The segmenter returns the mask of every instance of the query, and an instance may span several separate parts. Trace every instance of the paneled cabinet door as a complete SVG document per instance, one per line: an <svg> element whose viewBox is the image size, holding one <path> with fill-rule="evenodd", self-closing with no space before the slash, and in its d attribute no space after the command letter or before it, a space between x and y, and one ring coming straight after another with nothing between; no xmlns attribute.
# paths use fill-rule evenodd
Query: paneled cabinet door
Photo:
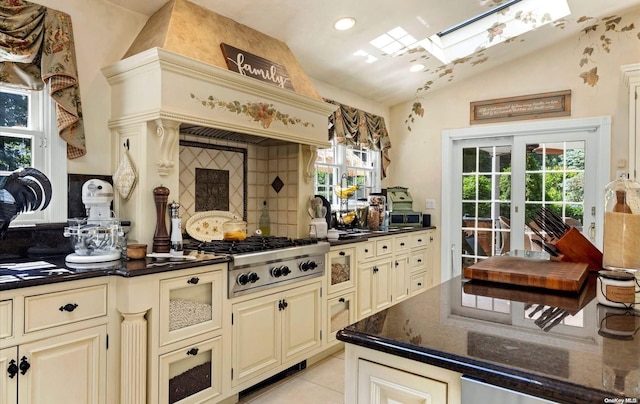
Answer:
<svg viewBox="0 0 640 404"><path fill-rule="evenodd" d="M312 285L296 288L283 293L283 299L285 307L282 311L283 319L283 335L282 362L285 362L294 357L316 347L320 347L322 342L320 338L321 318L321 308L320 289L314 284Z"/></svg>
<svg viewBox="0 0 640 404"><path fill-rule="evenodd" d="M392 301L395 303L399 302L409 297L409 284L410 280L409 275L409 259L408 255L395 256L393 263L393 267L391 272L393 280L392 286L393 288Z"/></svg>
<svg viewBox="0 0 640 404"><path fill-rule="evenodd" d="M18 360L17 347L0 349L0 369L2 373L0 376L0 404L12 404L17 403L18 373L19 375Z"/></svg>
<svg viewBox="0 0 640 404"><path fill-rule="evenodd" d="M360 263L358 269L357 296L357 305L358 319L361 319L387 307L391 304L391 296L392 292L390 275L391 271L391 262L386 260L381 260L364 264Z"/></svg>
<svg viewBox="0 0 640 404"><path fill-rule="evenodd" d="M233 305L233 357L232 361L234 385L276 367L280 364L281 352L281 314L279 306L281 299L279 294L262 297Z"/></svg>
<svg viewBox="0 0 640 404"><path fill-rule="evenodd" d="M321 346L320 331L321 323L320 282L292 289L283 292L254 299L233 305L233 350L232 355L233 377L232 385L235 386L266 371L276 367L294 357L314 348Z"/></svg>
<svg viewBox="0 0 640 404"><path fill-rule="evenodd" d="M19 369L18 378L18 395L20 404L60 403L73 404L105 403L106 399L106 326L100 326L69 333L18 346Z"/></svg>
<svg viewBox="0 0 640 404"><path fill-rule="evenodd" d="M447 384L436 380L364 360L358 359L358 369L357 403L376 404L399 403L432 403L447 404Z"/></svg>

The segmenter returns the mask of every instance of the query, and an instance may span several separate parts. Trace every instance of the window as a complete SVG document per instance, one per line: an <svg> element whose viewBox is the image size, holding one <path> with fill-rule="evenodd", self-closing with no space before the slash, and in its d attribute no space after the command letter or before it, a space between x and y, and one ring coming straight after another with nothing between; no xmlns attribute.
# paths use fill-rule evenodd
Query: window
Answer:
<svg viewBox="0 0 640 404"><path fill-rule="evenodd" d="M34 167L43 172L51 180L53 191L52 199L50 205L45 211L31 212L22 214L12 222L12 226L29 225L41 222L66 221L66 176L67 172L66 155L66 144L58 135L56 127L55 109L47 88L42 91L17 89L0 86L0 176L7 176L12 172L21 167Z"/></svg>
<svg viewBox="0 0 640 404"><path fill-rule="evenodd" d="M336 210L354 209L356 199L365 198L372 192L380 192L380 152L357 146L352 147L339 144L333 139L331 148L319 149L317 153L315 182L314 187L315 194L324 196ZM341 206L342 202L334 191L336 186L348 187L357 184L359 188L348 203L353 205Z"/></svg>

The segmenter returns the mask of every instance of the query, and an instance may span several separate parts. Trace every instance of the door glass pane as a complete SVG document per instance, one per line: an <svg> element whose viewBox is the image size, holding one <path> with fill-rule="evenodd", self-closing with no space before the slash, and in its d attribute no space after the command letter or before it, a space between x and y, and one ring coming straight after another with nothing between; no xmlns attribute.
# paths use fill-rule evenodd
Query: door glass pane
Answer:
<svg viewBox="0 0 640 404"><path fill-rule="evenodd" d="M510 215L511 183L511 145L500 146L472 147L462 149L462 194L460 199L462 203L462 268L468 266L481 259L503 253L508 246L509 229L500 225L500 217L505 216L507 222Z"/></svg>
<svg viewBox="0 0 640 404"><path fill-rule="evenodd" d="M582 230L584 210L585 141L580 141L550 143L528 144L526 148L527 152L526 160L525 223L532 227L531 219L540 208L547 207L559 216L568 224ZM531 245L531 249L538 250L539 246Z"/></svg>

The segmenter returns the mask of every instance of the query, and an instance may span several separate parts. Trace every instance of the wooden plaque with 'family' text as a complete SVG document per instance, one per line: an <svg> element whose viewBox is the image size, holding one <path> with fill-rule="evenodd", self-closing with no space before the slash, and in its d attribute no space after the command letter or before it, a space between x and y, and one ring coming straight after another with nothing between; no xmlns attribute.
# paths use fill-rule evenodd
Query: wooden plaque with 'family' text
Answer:
<svg viewBox="0 0 640 404"><path fill-rule="evenodd" d="M250 77L276 85L281 88L285 88L290 90L294 89L285 66L273 62L226 44L222 43L221 46L224 57L229 70L236 72L244 76Z"/></svg>

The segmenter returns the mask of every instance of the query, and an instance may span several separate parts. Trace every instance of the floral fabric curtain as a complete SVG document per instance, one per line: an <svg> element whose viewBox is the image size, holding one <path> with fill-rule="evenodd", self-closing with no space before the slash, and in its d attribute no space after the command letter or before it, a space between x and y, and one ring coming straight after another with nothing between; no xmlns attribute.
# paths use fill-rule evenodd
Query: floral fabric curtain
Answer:
<svg viewBox="0 0 640 404"><path fill-rule="evenodd" d="M49 84L50 95L55 102L58 131L61 138L67 142L67 157L71 159L86 155L86 149L79 87L72 27L70 15L22 0L0 0L0 82L6 85L39 90L44 89L44 83Z"/></svg>
<svg viewBox="0 0 640 404"><path fill-rule="evenodd" d="M387 171L391 161L389 155L389 151L391 144L384 120L384 118L331 100L325 99L326 102L336 105L339 107L329 118L329 139L336 139L338 143L353 146L361 146L366 147L372 150L377 150L381 151L381 178L384 179L387 175Z"/></svg>

